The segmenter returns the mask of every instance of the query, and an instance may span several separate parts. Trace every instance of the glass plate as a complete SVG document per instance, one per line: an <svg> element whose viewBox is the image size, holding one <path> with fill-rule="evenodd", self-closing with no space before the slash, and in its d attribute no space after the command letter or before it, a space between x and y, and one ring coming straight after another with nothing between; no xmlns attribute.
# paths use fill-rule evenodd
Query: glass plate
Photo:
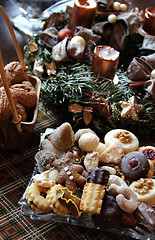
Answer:
<svg viewBox="0 0 155 240"><path fill-rule="evenodd" d="M27 203L25 195L25 191L24 193L19 202L18 202L21 206L21 213L26 216L28 216L33 220L49 221L53 221L59 223L71 224L72 225L84 227L92 229L101 229L97 227L96 227L92 221L91 216L91 214L82 214L82 216L78 219L71 215L62 216L57 214L53 212L47 213L41 213L31 209L31 208ZM154 240L155 238L155 232L152 233L147 230L141 223L134 228L111 228L106 230L106 232L115 233L126 236L131 237L134 239L147 240ZM42 133L40 139L40 143L50 134L55 130L51 128L47 128L45 132L46 133ZM32 177L38 173L37 163L36 163L30 180L27 187L29 187L33 181ZM39 148L40 150L40 145Z"/></svg>

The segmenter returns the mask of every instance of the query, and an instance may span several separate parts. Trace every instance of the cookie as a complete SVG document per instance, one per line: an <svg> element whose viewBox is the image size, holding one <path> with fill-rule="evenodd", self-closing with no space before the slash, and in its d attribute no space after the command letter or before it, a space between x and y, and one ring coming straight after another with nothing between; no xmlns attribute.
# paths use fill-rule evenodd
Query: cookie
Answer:
<svg viewBox="0 0 155 240"><path fill-rule="evenodd" d="M139 201L142 202L146 203L151 206L155 204L155 179L147 178L142 178L138 180L133 182L129 185L129 188L133 190L137 196Z"/></svg>
<svg viewBox="0 0 155 240"><path fill-rule="evenodd" d="M49 188L56 184L56 178L58 174L58 171L55 169L51 170L51 171L49 170L45 171L39 174L34 175L32 179L35 181L38 186L41 186L45 188Z"/></svg>
<svg viewBox="0 0 155 240"><path fill-rule="evenodd" d="M89 153L85 156L84 163L84 165L87 171L89 171L90 168L97 168L99 163L99 156L98 152L94 151L95 152Z"/></svg>
<svg viewBox="0 0 155 240"><path fill-rule="evenodd" d="M71 152L67 152L64 157L63 157L59 159L55 159L55 162L54 160L53 165L59 172L56 179L57 184L61 184L66 186L69 190L70 192L71 190L74 195L77 192L78 186L82 188L84 185L86 181L85 177L82 176L81 174L82 174L84 169L82 165L76 164L73 163L73 156Z"/></svg>
<svg viewBox="0 0 155 240"><path fill-rule="evenodd" d="M121 170L125 177L130 180L136 180L141 178L146 177L147 174L150 168L150 166L148 160L145 155L140 152L136 151L134 151L127 154L122 158L121 165Z"/></svg>
<svg viewBox="0 0 155 240"><path fill-rule="evenodd" d="M70 191L65 187L63 188L59 188L59 190L57 190L56 194L59 201L66 205L69 210L69 212L77 218L79 218L80 217L82 212L80 210L80 205L81 199L74 195L73 195L71 191Z"/></svg>
<svg viewBox="0 0 155 240"><path fill-rule="evenodd" d="M89 174L87 178L87 181L84 187L81 200L80 206L80 210L83 210L81 211L93 214L100 214L101 209L102 205L102 201L105 194L105 188L108 183L109 175L110 175L108 171L100 168L92 168L89 170Z"/></svg>
<svg viewBox="0 0 155 240"><path fill-rule="evenodd" d="M58 157L50 151L46 149L45 149L43 150L38 151L35 155L35 159L37 163L37 167L39 171L39 172L43 172L52 168L53 166L53 161Z"/></svg>
<svg viewBox="0 0 155 240"><path fill-rule="evenodd" d="M82 135L79 139L78 144L80 149L86 152L91 152L95 151L99 144L99 139L97 135L90 132L86 133L82 134Z"/></svg>
<svg viewBox="0 0 155 240"><path fill-rule="evenodd" d="M115 129L110 131L105 135L104 140L106 145L109 146L117 139L119 139L121 141L124 151L125 154L129 152L131 152L137 150L139 146L139 141L137 137L132 133L126 130L122 129Z"/></svg>
<svg viewBox="0 0 155 240"><path fill-rule="evenodd" d="M122 144L120 140L116 139L110 146L106 148L104 152L100 155L99 160L100 162L105 163L112 163L119 164L124 155L124 150Z"/></svg>
<svg viewBox="0 0 155 240"><path fill-rule="evenodd" d="M54 186L49 189L51 190L49 190L46 198L51 209L55 212L60 215L67 215L69 212L68 208L65 206L58 200L57 195L57 190L60 190L58 189L63 188L63 186L59 184L58 184L54 185Z"/></svg>
<svg viewBox="0 0 155 240"><path fill-rule="evenodd" d="M74 139L75 141L74 134L74 133L71 126L68 122L66 122L64 123L53 131L49 137L49 139L54 147L57 149L64 151L66 151L74 145Z"/></svg>
<svg viewBox="0 0 155 240"><path fill-rule="evenodd" d="M144 146L140 147L136 150L143 153L147 158L153 162L153 163L155 167L155 147L153 146Z"/></svg>
<svg viewBox="0 0 155 240"><path fill-rule="evenodd" d="M44 188L40 186L39 187L36 183L32 183L26 190L25 194L26 198L26 199L28 203L31 207L31 208L37 210L35 211L44 212L49 212L51 210L49 204L47 200L47 193L49 189L50 188Z"/></svg>

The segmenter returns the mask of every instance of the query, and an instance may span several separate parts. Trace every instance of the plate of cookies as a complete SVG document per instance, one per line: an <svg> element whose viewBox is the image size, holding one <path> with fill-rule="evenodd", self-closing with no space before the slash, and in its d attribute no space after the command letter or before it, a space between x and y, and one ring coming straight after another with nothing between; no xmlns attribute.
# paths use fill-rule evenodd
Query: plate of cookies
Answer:
<svg viewBox="0 0 155 240"><path fill-rule="evenodd" d="M155 211L154 207L155 203L155 181L154 176L155 154L155 146L141 146L137 137L130 131L123 129L114 129L107 132L102 142L95 132L89 128L78 129L75 133L69 122L65 122L55 129L46 129L45 133L41 133L39 149L35 155L36 164L30 181L22 197L19 202L22 214L29 216L32 220L40 220L60 222L90 228L113 232L119 229L120 234L128 233L131 237L143 239L155 237Z"/></svg>

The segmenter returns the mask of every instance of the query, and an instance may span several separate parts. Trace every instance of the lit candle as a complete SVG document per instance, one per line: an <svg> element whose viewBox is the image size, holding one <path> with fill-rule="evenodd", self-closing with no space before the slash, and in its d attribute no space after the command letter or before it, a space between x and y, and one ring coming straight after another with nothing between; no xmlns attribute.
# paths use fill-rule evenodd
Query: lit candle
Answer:
<svg viewBox="0 0 155 240"><path fill-rule="evenodd" d="M76 27L77 26L81 26L87 28L91 28L94 19L96 14L97 4L95 0L75 0L74 6L73 9L69 23L68 28L72 30L73 33Z"/></svg>
<svg viewBox="0 0 155 240"><path fill-rule="evenodd" d="M106 78L113 79L116 71L117 69L119 57L120 53L113 48L112 48L109 46L96 46L94 50L93 60L92 62L91 71L98 75L98 76L102 76Z"/></svg>
<svg viewBox="0 0 155 240"><path fill-rule="evenodd" d="M145 11L145 17L143 26L143 30L147 33L151 35L154 35L155 37L155 7L148 7L150 8L146 8Z"/></svg>

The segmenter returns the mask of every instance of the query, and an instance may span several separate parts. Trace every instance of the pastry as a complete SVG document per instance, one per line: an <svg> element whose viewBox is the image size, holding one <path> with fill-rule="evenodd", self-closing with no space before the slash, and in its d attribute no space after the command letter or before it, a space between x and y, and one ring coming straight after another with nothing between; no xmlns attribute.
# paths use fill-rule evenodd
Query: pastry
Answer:
<svg viewBox="0 0 155 240"><path fill-rule="evenodd" d="M99 156L99 161L103 163L113 163L117 164L121 162L121 160L124 155L124 151L121 141L118 139L116 139L110 146L106 148L104 152Z"/></svg>
<svg viewBox="0 0 155 240"><path fill-rule="evenodd" d="M54 185L54 186L49 189L51 190L49 190L46 198L51 209L55 212L60 215L67 215L69 212L68 208L65 206L58 200L57 195L57 190L58 190L63 187L62 185L58 184Z"/></svg>
<svg viewBox="0 0 155 240"><path fill-rule="evenodd" d="M90 133L88 132L95 134L96 134L94 131L89 128L85 128L83 129L79 129L75 134L75 142L78 142L80 137L82 136L82 134L86 133Z"/></svg>
<svg viewBox="0 0 155 240"><path fill-rule="evenodd" d="M98 152L95 152L95 151L91 153L87 153L87 155L85 157L84 161L84 165L87 171L89 171L90 168L97 168L99 163L99 156Z"/></svg>
<svg viewBox="0 0 155 240"><path fill-rule="evenodd" d="M121 170L125 177L130 180L136 180L146 176L150 168L150 166L148 160L145 155L140 152L136 151L134 151L127 154L122 158L121 165Z"/></svg>
<svg viewBox="0 0 155 240"><path fill-rule="evenodd" d="M54 131L53 132L49 137L50 140L53 146L57 149L62 150L60 151L65 151L72 147L74 144L74 133L70 124L66 122L65 122Z"/></svg>
<svg viewBox="0 0 155 240"><path fill-rule="evenodd" d="M97 135L90 132L86 133L82 134L82 135L79 139L78 143L79 147L82 151L91 152L95 151L99 144L99 139Z"/></svg>
<svg viewBox="0 0 155 240"><path fill-rule="evenodd" d="M104 140L106 145L109 146L117 139L119 139L121 141L124 151L124 153L126 153L134 151L139 147L139 141L136 136L132 133L126 130L122 129L115 129L110 131L105 135Z"/></svg>
<svg viewBox="0 0 155 240"><path fill-rule="evenodd" d="M103 198L105 194L105 189L108 182L109 176L110 175L108 171L100 168L91 168L88 175L86 184L85 184L82 195L80 206L80 210L81 210L88 213L96 214L100 214L101 209L102 205Z"/></svg>
<svg viewBox="0 0 155 240"><path fill-rule="evenodd" d="M54 160L53 165L59 172L56 179L56 183L59 184L65 185L68 189L70 192L71 190L74 195L77 191L78 187L83 187L86 181L85 177L80 174L82 174L84 169L82 165L76 164L73 163L73 156L71 152L67 152L63 158L57 159Z"/></svg>
<svg viewBox="0 0 155 240"><path fill-rule="evenodd" d="M82 212L81 213L79 206L80 208L80 203L81 199L78 197L72 194L71 190L70 192L66 187L62 188L59 188L59 190L57 190L56 194L59 201L66 205L69 210L69 212L73 214L76 218L79 218L80 217Z"/></svg>
<svg viewBox="0 0 155 240"><path fill-rule="evenodd" d="M120 226L121 224L122 215L122 211L117 204L115 197L109 194L105 194L103 201L102 207L100 215L93 214L92 216L92 220L96 227L98 227L103 230L106 230L110 228Z"/></svg>
<svg viewBox="0 0 155 240"><path fill-rule="evenodd" d="M144 146L140 147L136 150L143 153L147 158L153 162L153 163L155 167L155 147L153 146Z"/></svg>
<svg viewBox="0 0 155 240"><path fill-rule="evenodd" d="M33 107L36 103L37 98L37 94L34 87L31 83L32 82L27 81L23 81L23 82L19 84L15 84L10 87L17 96L18 102L19 103L25 107L27 109L29 109Z"/></svg>
<svg viewBox="0 0 155 240"><path fill-rule="evenodd" d="M47 190L48 192L49 188L44 188L40 186L39 187L36 183L32 183L26 190L25 194L26 198L26 199L28 203L31 207L31 208L37 210L35 211L44 212L49 212L51 210L49 206L49 204L46 197L47 197Z"/></svg>
<svg viewBox="0 0 155 240"><path fill-rule="evenodd" d="M137 196L139 201L142 202L144 202L151 206L155 204L155 179L147 178L142 178L138 180L133 182L129 185L129 188L133 190Z"/></svg>
<svg viewBox="0 0 155 240"><path fill-rule="evenodd" d="M40 173L41 172L48 170L53 167L53 162L57 157L57 156L48 150L44 149L45 150L39 150L35 155L35 159L37 163L37 167Z"/></svg>
<svg viewBox="0 0 155 240"><path fill-rule="evenodd" d="M43 172L39 174L34 175L32 179L36 182L37 185L45 188L49 188L56 184L56 178L58 174L58 171L55 169L51 170L48 170Z"/></svg>

